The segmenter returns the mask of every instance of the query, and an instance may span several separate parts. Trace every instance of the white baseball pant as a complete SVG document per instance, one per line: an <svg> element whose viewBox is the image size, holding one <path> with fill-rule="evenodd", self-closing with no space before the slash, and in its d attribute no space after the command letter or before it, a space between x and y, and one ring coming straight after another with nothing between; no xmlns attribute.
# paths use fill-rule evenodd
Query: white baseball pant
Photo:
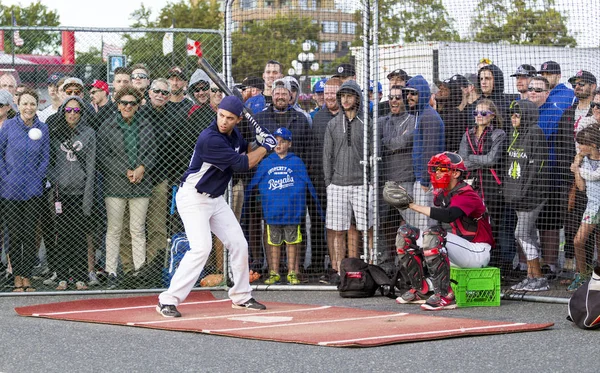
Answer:
<svg viewBox="0 0 600 373"><path fill-rule="evenodd" d="M196 283L206 263L212 248L212 242L211 231L220 239L229 251L234 284L229 290L229 296L234 304L243 304L251 298L251 288L249 282L248 244L234 213L223 197L211 198L198 192L193 186L184 183L176 195L177 208L183 222L190 246L190 250L184 256L172 279L168 290L159 295L160 304L178 305L184 301Z"/></svg>

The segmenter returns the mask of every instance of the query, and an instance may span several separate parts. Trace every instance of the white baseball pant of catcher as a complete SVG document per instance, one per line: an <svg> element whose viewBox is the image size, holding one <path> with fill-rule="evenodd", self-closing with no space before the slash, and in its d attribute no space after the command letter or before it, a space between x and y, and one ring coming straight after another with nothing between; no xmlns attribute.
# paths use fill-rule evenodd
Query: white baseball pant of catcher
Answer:
<svg viewBox="0 0 600 373"><path fill-rule="evenodd" d="M249 282L248 244L234 213L223 197L211 198L198 192L193 186L184 183L176 194L177 209L182 219L190 246L190 250L185 255L175 273L168 290L159 295L160 304L178 305L184 301L198 280L212 249L212 242L211 231L220 239L229 251L234 284L227 294L234 304L243 304L251 298L251 288Z"/></svg>

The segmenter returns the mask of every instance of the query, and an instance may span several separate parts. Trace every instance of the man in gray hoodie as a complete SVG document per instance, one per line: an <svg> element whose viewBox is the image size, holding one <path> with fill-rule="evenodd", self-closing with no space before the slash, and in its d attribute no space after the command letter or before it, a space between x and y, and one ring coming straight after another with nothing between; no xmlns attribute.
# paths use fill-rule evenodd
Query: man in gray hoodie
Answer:
<svg viewBox="0 0 600 373"><path fill-rule="evenodd" d="M338 284L340 280L339 273L340 265L346 254L346 247L348 247L348 257L359 258L359 236L357 229L361 231L369 230L369 244L372 240L372 210L373 190L366 185L363 177L365 165L361 163L364 158L364 128L366 124L362 121L363 101L361 90L356 81L352 80L343 83L336 95L338 103L341 109L340 113L329 122L325 134L323 154L323 167L327 196L326 228L329 234L333 235L332 245L329 249L332 267L336 272L329 279L329 284ZM346 242L346 232L349 236ZM353 217L357 223L353 224ZM320 281L325 282L326 278Z"/></svg>

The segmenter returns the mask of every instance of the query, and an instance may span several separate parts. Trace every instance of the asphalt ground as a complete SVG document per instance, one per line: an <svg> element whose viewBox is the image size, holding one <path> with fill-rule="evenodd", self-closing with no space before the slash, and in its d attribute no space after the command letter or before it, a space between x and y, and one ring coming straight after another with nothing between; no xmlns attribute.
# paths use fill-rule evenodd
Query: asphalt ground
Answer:
<svg viewBox="0 0 600 373"><path fill-rule="evenodd" d="M20 296L0 298L0 337L3 352L0 361L0 372L220 372L432 372L560 372L564 371L597 372L598 332L580 330L565 320L567 309L565 305L516 301L503 301L500 307L463 308L432 313L438 316L533 323L552 322L556 325L546 331L449 339L369 348L336 348L241 339L191 333L155 330L131 327L54 320L17 316L13 308L20 306L101 297L125 297L134 295L83 295L69 296ZM334 291L256 291L254 295L258 300L352 307L376 310L432 314L421 310L415 305L398 305L392 300L380 296L360 299L343 299ZM222 291L215 291L214 295L219 299L228 296Z"/></svg>

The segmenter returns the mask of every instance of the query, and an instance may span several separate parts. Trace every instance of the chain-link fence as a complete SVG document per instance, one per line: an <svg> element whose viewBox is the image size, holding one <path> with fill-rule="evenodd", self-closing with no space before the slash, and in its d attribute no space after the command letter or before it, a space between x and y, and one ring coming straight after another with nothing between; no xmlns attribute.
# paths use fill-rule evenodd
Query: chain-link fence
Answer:
<svg viewBox="0 0 600 373"><path fill-rule="evenodd" d="M230 86L239 82L243 97L258 123L277 134L283 144L250 172L235 174L227 194L248 242L250 268L263 276L254 284L337 284L341 259L347 256L361 257L393 272L398 265L397 230L405 222L420 229L420 237L436 221L411 209L400 212L382 201L383 184L391 179L409 191L419 205L433 206L434 195L428 163L432 155L448 150L462 155L467 171L462 174L486 205L494 245L490 263L501 268L505 285L531 289L564 297L566 287L578 285L595 262L596 195L594 141L600 116L595 76L598 70L597 26L576 2L563 0L542 6L533 1L410 2L393 6L385 2L287 1L251 1L226 2L224 30L132 29L109 30L4 28L5 54L0 55L1 68L16 79L0 77L0 88L17 91L27 87L36 89L40 97L38 118L47 125L40 140L32 140L8 126L1 131L3 213L3 262L12 274L28 279L28 283L10 281L8 290L52 290L65 287L134 288L164 286L163 275L187 245L176 235L185 231L172 202L173 188L187 168L198 135L215 116L214 108L222 96L217 87L196 70L199 53L221 72ZM63 45L39 45L46 56L19 55L14 30L26 43L53 34ZM78 104L83 122L94 131L95 155L88 155L82 132L70 130L69 120ZM222 243L216 241L204 274L222 275L227 265ZM137 134L130 133L122 122L133 101L139 101ZM139 100L134 91L120 98L115 91L129 84L145 93ZM244 121L238 126L248 142L254 139L254 131ZM79 78L60 88L62 75ZM68 93L82 96L59 107ZM142 156L154 162L147 169Z"/></svg>
<svg viewBox="0 0 600 373"><path fill-rule="evenodd" d="M167 284L177 262L189 247L174 199L181 175L186 171L198 136L216 117L216 108L224 95L205 75L196 73L198 56L202 56L221 72L223 64L223 38L221 32L213 30L175 29L150 30L128 29L96 29L14 28L5 30L7 53L2 55L3 120L2 129L2 170L3 263L7 268L7 289L18 292L92 289L161 288ZM62 56L19 55L13 35L18 30L25 43L39 43L38 49L43 51L42 36L55 35L62 40ZM215 241L216 248L204 270L204 274L223 274L224 255L222 245Z"/></svg>

